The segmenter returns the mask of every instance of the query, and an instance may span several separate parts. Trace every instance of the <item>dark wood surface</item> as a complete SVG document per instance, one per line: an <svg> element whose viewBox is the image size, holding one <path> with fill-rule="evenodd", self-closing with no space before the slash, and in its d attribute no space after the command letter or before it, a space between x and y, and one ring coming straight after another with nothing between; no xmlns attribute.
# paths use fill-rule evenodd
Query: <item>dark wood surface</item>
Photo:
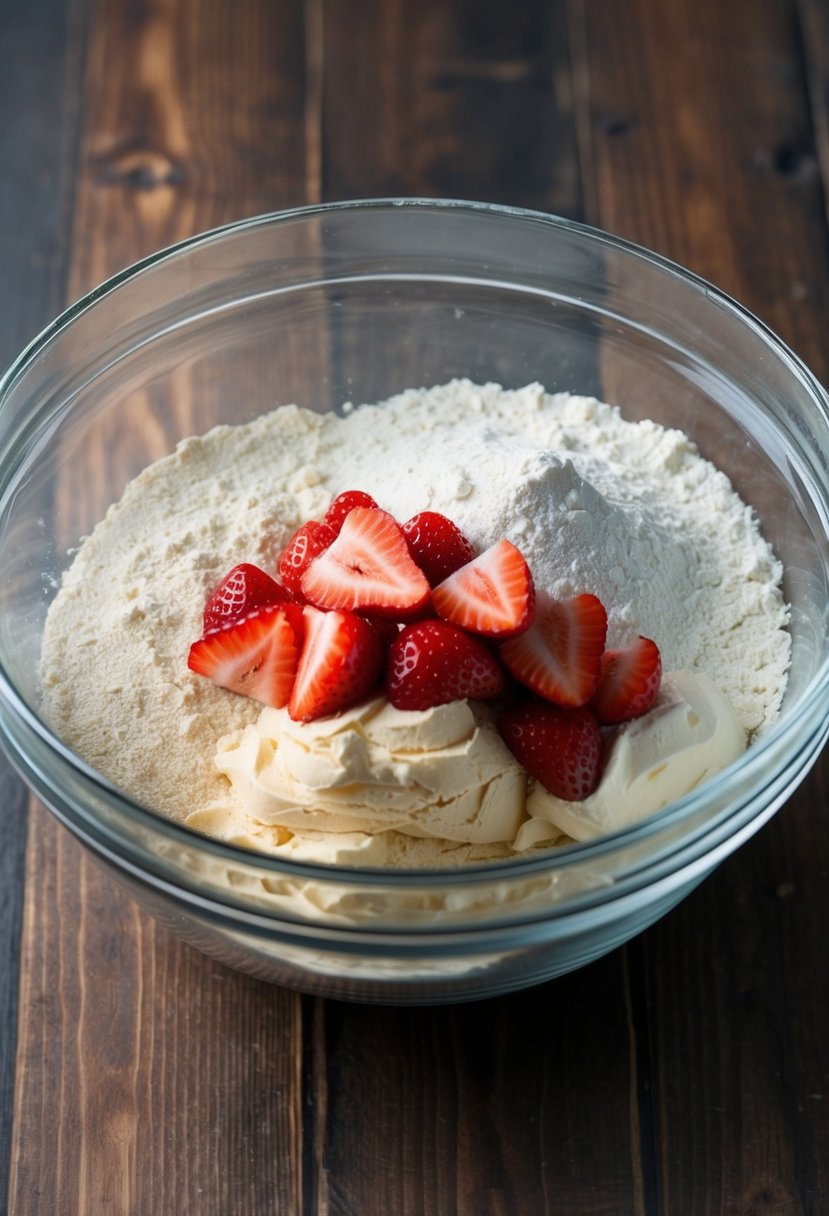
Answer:
<svg viewBox="0 0 829 1216"><path fill-rule="evenodd" d="M345 1216L829 1213L829 841L825 758L776 818L675 911L638 939L582 971L521 994L457 1008L410 1010L348 1006L279 990L226 970L180 943L138 910L26 794L4 763L0 777L0 1200L11 1213ZM0 352L6 362L60 307L138 256L208 226L306 201L390 194L469 197L527 205L586 220L656 248L717 282L774 327L825 381L829 378L827 196L829 192L829 12L825 0L517 0L234 0L9 0L0 7L0 265Z"/></svg>

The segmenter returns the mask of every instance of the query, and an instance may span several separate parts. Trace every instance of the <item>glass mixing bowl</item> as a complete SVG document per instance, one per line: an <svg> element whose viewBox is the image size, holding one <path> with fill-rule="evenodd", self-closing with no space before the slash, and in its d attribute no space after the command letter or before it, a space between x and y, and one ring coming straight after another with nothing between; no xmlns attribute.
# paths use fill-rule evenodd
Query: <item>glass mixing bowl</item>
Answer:
<svg viewBox="0 0 829 1216"><path fill-rule="evenodd" d="M580 966L615 947L665 913L778 809L813 764L829 732L827 638L829 398L808 371L771 332L711 286L657 256L598 231L545 215L466 203L383 200L307 208L246 221L182 243L125 271L74 305L23 353L0 384L0 735L16 766L39 797L147 909L205 952L265 979L340 998L414 1004L470 999L528 986ZM353 869L272 859L201 837L133 802L57 739L39 713L37 670L44 616L72 550L144 465L218 422L240 423L291 400L317 411L337 410L345 401L379 401L408 386L443 383L455 376L516 387L533 381L614 401L632 419L646 416L689 433L754 508L784 567L793 645L791 676L780 722L716 779L636 827L544 855L447 872Z"/></svg>

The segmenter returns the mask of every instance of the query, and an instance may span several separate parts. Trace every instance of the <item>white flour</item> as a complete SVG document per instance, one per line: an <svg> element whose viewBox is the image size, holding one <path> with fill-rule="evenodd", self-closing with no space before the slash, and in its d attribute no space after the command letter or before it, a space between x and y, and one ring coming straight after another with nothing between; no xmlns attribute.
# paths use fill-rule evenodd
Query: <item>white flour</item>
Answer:
<svg viewBox="0 0 829 1216"><path fill-rule="evenodd" d="M539 588L558 596L591 590L608 607L611 645L642 632L659 644L666 668L706 671L727 695L748 731L764 730L774 720L784 691L790 646L779 564L760 534L752 512L684 435L649 422L626 423L611 406L564 394L548 397L538 385L513 392L459 380L427 391L411 390L381 407L359 407L344 420L287 407L244 427L223 427L181 444L174 454L143 471L82 546L49 613L42 651L43 712L70 745L136 799L178 818L226 792L211 763L217 737L256 719L260 707L192 675L185 666L189 645L200 633L204 598L229 567L248 560L272 569L280 549L299 522L322 515L332 496L347 488L365 489L401 521L424 508L449 515L479 548L507 535L523 550Z"/></svg>

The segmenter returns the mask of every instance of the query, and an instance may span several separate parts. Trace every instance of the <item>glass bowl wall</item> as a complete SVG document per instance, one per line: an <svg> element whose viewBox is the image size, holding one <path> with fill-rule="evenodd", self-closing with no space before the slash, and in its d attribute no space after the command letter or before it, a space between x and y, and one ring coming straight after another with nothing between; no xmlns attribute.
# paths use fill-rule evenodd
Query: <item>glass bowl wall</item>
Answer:
<svg viewBox="0 0 829 1216"><path fill-rule="evenodd" d="M202 948L254 973L310 990L359 999L433 1001L485 995L549 978L607 951L660 916L777 809L812 764L827 735L828 426L826 394L784 345L731 301L677 267L597 231L544 216L485 206L408 201L332 205L263 217L188 241L125 272L74 306L23 354L0 385L0 729L6 748L39 795L145 905ZM646 417L688 433L754 507L786 570L785 593L792 606L793 664L782 722L721 777L639 827L541 858L447 874L362 872L277 862L207 841L132 803L63 747L39 717L37 669L43 620L72 550L145 464L171 451L180 439L220 423L241 423L288 401L319 411L340 410L344 402L379 401L404 387L437 384L456 376L517 387L532 381L611 400L631 419Z"/></svg>

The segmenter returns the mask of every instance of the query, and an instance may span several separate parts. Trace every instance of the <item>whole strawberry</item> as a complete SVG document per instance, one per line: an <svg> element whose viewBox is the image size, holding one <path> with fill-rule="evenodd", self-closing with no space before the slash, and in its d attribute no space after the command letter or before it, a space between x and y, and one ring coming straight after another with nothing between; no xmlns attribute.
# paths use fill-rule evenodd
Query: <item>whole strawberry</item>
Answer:
<svg viewBox="0 0 829 1216"><path fill-rule="evenodd" d="M565 801L582 801L595 791L601 773L602 741L598 720L590 710L583 708L561 708L539 699L533 699L505 710L498 722L499 730L507 745L524 768L551 794Z"/></svg>
<svg viewBox="0 0 829 1216"><path fill-rule="evenodd" d="M326 512L324 519L325 524L332 529L335 535L339 534L343 523L348 514L356 507L371 509L377 508L377 504L371 496L361 490L349 490L341 493L334 499Z"/></svg>
<svg viewBox="0 0 829 1216"><path fill-rule="evenodd" d="M455 626L441 620L423 620L407 626L397 635L390 647L387 668L387 694L392 705L401 710L422 710L460 699L487 699L501 693L503 686L503 673L497 661L484 644Z"/></svg>
<svg viewBox="0 0 829 1216"><path fill-rule="evenodd" d="M422 511L401 525L412 558L427 577L430 586L434 587L474 558L475 550L471 543L454 523L444 515L431 511Z"/></svg>

